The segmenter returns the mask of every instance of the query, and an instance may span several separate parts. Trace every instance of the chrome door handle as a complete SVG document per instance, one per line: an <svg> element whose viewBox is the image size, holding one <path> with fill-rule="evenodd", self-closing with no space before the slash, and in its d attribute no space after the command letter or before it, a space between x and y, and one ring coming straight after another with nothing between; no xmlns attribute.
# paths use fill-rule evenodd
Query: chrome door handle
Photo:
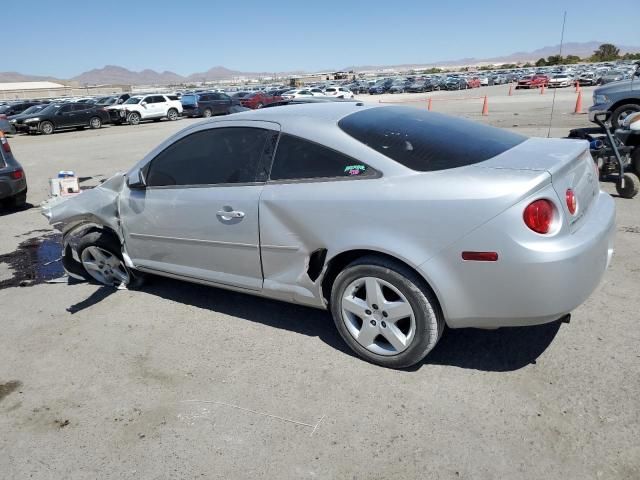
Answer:
<svg viewBox="0 0 640 480"><path fill-rule="evenodd" d="M229 211L221 210L217 212L217 216L218 216L224 219L239 218L243 218L245 215L245 213L241 211Z"/></svg>

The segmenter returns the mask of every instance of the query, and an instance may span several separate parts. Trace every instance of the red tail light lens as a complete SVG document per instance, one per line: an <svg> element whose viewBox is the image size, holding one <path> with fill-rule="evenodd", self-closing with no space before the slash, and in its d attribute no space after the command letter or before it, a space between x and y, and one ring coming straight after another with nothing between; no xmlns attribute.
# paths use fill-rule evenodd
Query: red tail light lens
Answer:
<svg viewBox="0 0 640 480"><path fill-rule="evenodd" d="M567 189L566 194L566 201L569 212L573 215L574 215L577 209L577 200L574 193L572 189Z"/></svg>
<svg viewBox="0 0 640 480"><path fill-rule="evenodd" d="M535 201L528 205L524 211L523 218L526 225L535 232L542 234L549 233L553 219L553 205L549 200L543 199Z"/></svg>
<svg viewBox="0 0 640 480"><path fill-rule="evenodd" d="M2 147L3 151L7 152L5 153L10 153L11 151L11 149L8 141L2 132L0 132L0 143Z"/></svg>
<svg viewBox="0 0 640 480"><path fill-rule="evenodd" d="M24 171L21 169L15 171L10 173L10 178L14 180L18 180L23 178L24 176Z"/></svg>

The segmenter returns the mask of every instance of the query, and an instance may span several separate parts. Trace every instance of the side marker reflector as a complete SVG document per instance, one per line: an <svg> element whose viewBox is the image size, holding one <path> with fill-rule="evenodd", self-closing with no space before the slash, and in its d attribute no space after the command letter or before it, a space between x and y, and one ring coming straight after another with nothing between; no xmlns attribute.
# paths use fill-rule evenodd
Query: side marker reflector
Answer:
<svg viewBox="0 0 640 480"><path fill-rule="evenodd" d="M462 254L462 259L468 261L481 261L494 262L498 260L498 252L485 252L463 251Z"/></svg>

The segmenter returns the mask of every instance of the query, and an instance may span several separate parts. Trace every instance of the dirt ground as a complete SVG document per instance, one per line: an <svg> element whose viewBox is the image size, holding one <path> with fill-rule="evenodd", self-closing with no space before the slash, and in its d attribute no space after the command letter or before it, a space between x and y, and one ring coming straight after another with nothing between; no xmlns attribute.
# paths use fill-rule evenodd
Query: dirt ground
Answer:
<svg viewBox="0 0 640 480"><path fill-rule="evenodd" d="M632 200L617 199L616 255L598 290L572 314L571 322L497 331L448 330L427 360L409 371L393 371L370 365L353 356L340 339L326 312L156 277L139 291L117 290L85 283L46 283L60 275L56 238L36 206L48 197L47 179L61 170L75 170L86 187L127 168L172 133L197 120L183 120L41 136L14 136L9 142L28 175L30 209L0 212L0 477L9 479L322 478L376 479L399 478L460 479L639 479L640 473L640 335L638 325L640 306L640 196ZM463 92L438 92L432 95L432 110L464 116L531 135L547 136L553 92L519 91L508 97L508 87L498 86ZM588 125L587 115L573 115L576 98L574 88L557 91L551 136L565 136L569 128ZM428 94L363 96L365 102L392 101L425 108ZM487 94L490 115L481 116L483 99L460 99ZM583 110L591 103L591 89L583 89ZM613 184L602 184L604 189L614 194Z"/></svg>

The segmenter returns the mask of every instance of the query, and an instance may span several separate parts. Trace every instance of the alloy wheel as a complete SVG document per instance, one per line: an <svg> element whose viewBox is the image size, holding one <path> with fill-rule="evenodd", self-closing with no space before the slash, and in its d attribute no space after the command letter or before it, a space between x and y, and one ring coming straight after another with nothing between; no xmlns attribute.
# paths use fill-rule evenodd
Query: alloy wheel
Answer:
<svg viewBox="0 0 640 480"><path fill-rule="evenodd" d="M90 276L98 282L107 285L122 284L129 284L130 276L122 260L109 251L96 246L89 246L82 251L81 258L82 265Z"/></svg>
<svg viewBox="0 0 640 480"><path fill-rule="evenodd" d="M375 354L386 356L396 355L406 350L413 341L416 331L416 324L414 311L407 299L400 290L387 281L374 277L362 277L350 283L344 291L341 303L343 321L348 331L361 346Z"/></svg>

